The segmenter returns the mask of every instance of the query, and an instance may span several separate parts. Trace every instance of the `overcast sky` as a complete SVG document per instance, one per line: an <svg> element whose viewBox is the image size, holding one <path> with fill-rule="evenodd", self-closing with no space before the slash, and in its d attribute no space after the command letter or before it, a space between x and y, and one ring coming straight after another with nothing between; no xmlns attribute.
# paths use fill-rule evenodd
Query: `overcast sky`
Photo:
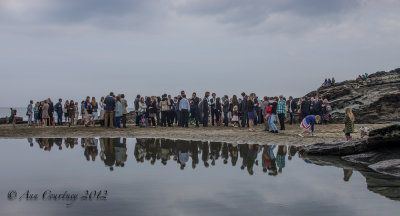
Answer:
<svg viewBox="0 0 400 216"><path fill-rule="evenodd" d="M99 97L111 91L126 94L131 103L136 94L149 95L159 95L165 92L175 95L182 89L189 93L196 91L202 96L204 91L209 90L219 95L255 92L260 96L285 95L302 96L318 87L325 77L334 77L339 81L355 78L359 74L393 69L400 66L400 0L203 0L0 0L0 71L2 79L0 101L0 106L26 106L28 99L41 100L47 97L81 100L87 95Z"/></svg>

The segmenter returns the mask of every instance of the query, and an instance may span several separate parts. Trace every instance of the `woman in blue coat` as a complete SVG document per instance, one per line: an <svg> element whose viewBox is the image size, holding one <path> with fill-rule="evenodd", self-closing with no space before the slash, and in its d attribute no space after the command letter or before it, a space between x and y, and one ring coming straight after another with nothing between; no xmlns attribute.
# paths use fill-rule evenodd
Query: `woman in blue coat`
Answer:
<svg viewBox="0 0 400 216"><path fill-rule="evenodd" d="M118 96L116 97L115 114L117 126L117 130L118 129L122 128L120 126L120 122L122 115L123 117L122 108L122 104L120 100L121 99L120 96Z"/></svg>

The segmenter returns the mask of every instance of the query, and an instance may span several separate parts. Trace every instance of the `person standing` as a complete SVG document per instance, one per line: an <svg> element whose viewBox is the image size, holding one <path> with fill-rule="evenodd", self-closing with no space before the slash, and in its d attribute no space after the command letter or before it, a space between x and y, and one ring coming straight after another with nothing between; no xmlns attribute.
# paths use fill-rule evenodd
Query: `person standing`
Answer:
<svg viewBox="0 0 400 216"><path fill-rule="evenodd" d="M174 122L175 114L175 108L174 101L171 97L171 95L168 95L168 99L170 106L169 104L169 109L167 119L168 123L168 127L172 127Z"/></svg>
<svg viewBox="0 0 400 216"><path fill-rule="evenodd" d="M60 98L58 102L55 106L54 109L57 114L57 125L61 126L62 125L62 121L63 111L62 99Z"/></svg>
<svg viewBox="0 0 400 216"><path fill-rule="evenodd" d="M123 128L127 128L126 124L127 118L126 120L127 111L128 103L127 105L127 100L125 99L125 95L123 94L121 94L120 98L120 102L122 105L122 117L121 117Z"/></svg>
<svg viewBox="0 0 400 216"><path fill-rule="evenodd" d="M319 115L322 120L322 100L317 96L316 98L315 96L314 105L313 107L315 115Z"/></svg>
<svg viewBox="0 0 400 216"><path fill-rule="evenodd" d="M182 98L179 104L179 111L181 112L182 124L181 126L187 128L188 126L189 115L190 109L190 104L188 100L186 98L186 94L184 94L183 93Z"/></svg>
<svg viewBox="0 0 400 216"><path fill-rule="evenodd" d="M98 109L99 107L95 97L92 97L91 106L92 104L93 112L93 120L98 120Z"/></svg>
<svg viewBox="0 0 400 216"><path fill-rule="evenodd" d="M277 105L277 112L280 124L280 130L285 130L285 122L286 106L286 101L284 99L283 95L280 95L279 97L279 101Z"/></svg>
<svg viewBox="0 0 400 216"><path fill-rule="evenodd" d="M223 101L224 102L223 105L224 121L224 126L227 127L229 122L228 116L229 108L229 104L230 106L229 102L228 95L225 95Z"/></svg>
<svg viewBox="0 0 400 216"><path fill-rule="evenodd" d="M202 101L203 117L203 127L208 127L209 108L209 100L208 98L210 93L209 92L205 92L205 96L203 100Z"/></svg>
<svg viewBox="0 0 400 216"><path fill-rule="evenodd" d="M140 126L140 122L139 124L141 113L139 111L139 105L141 98L140 94L138 94L135 99L134 102L134 106L136 115L136 119L135 120L136 126Z"/></svg>
<svg viewBox="0 0 400 216"><path fill-rule="evenodd" d="M42 125L47 126L48 126L49 118L50 118L49 113L49 105L47 100L46 99L43 103L42 112L42 118L43 120Z"/></svg>
<svg viewBox="0 0 400 216"><path fill-rule="evenodd" d="M116 97L115 110L116 125L116 129L121 129L121 118L123 115L123 106L121 102L121 97L119 96Z"/></svg>
<svg viewBox="0 0 400 216"><path fill-rule="evenodd" d="M289 99L288 108L290 115L290 120L289 124L291 125L296 123L295 114L297 111L297 103L294 101L292 96L290 96Z"/></svg>
<svg viewBox="0 0 400 216"><path fill-rule="evenodd" d="M241 126L244 127L247 125L248 127L248 120L247 122L248 117L248 113L247 104L248 96L243 92L242 91L241 95L243 98L241 102L240 109L242 119L241 120Z"/></svg>
<svg viewBox="0 0 400 216"><path fill-rule="evenodd" d="M157 98L155 96L151 96L151 98L148 98L148 103L146 103L146 104L148 108L149 117L151 121L153 129L154 127L155 129L156 125L155 121L157 110Z"/></svg>
<svg viewBox="0 0 400 216"><path fill-rule="evenodd" d="M114 115L115 103L115 99L113 98L114 94L113 92L110 92L110 94L106 96L105 101L104 99L105 107L105 128L114 128L113 123Z"/></svg>
<svg viewBox="0 0 400 216"><path fill-rule="evenodd" d="M216 101L215 106L215 110L216 110L215 114L216 116L216 120L217 126L220 126L221 122L221 117L220 119L222 111L221 106L222 108L221 104L221 100L218 96L215 101Z"/></svg>
<svg viewBox="0 0 400 216"><path fill-rule="evenodd" d="M256 95L255 93L254 96L255 94L254 101L255 112L254 125L260 124L262 123L262 119L261 114L260 102L257 96Z"/></svg>
<svg viewBox="0 0 400 216"><path fill-rule="evenodd" d="M310 114L310 104L308 100L306 99L308 98L302 98L301 109L301 118L303 119Z"/></svg>
<svg viewBox="0 0 400 216"><path fill-rule="evenodd" d="M49 126L52 125L53 125L53 127L55 126L54 111L54 105L50 98L48 98L48 103L49 107L48 111L49 113L49 117L50 121L49 122Z"/></svg>
<svg viewBox="0 0 400 216"><path fill-rule="evenodd" d="M69 125L70 128L71 124L74 125L75 123L75 115L77 107L76 108L73 100L71 100L69 105L68 106L69 122L68 121Z"/></svg>
<svg viewBox="0 0 400 216"><path fill-rule="evenodd" d="M170 109L170 105L169 100L167 97L167 94L163 94L162 97L160 104L161 110L161 125L162 127L166 127L167 125L167 121ZM170 125L169 122L168 120L168 125Z"/></svg>
<svg viewBox="0 0 400 216"><path fill-rule="evenodd" d="M104 100L106 99L103 97L101 97L100 104L100 117L99 115L100 124L103 128L104 127L105 113L105 109L104 111L105 105Z"/></svg>
<svg viewBox="0 0 400 216"><path fill-rule="evenodd" d="M345 117L344 121L345 127L343 131L345 133L346 141L351 141L352 139L351 133L355 132L354 131L354 124L355 118L353 113L350 108L346 108L345 113Z"/></svg>
<svg viewBox="0 0 400 216"><path fill-rule="evenodd" d="M193 108L192 113L195 120L195 122L196 126L194 127L199 127L199 117L200 115L199 110L199 106L200 100L197 96L196 92L193 92L192 97L193 104Z"/></svg>
<svg viewBox="0 0 400 216"><path fill-rule="evenodd" d="M38 102L37 101L33 109L34 115L34 125L33 125L34 127L39 125L39 109L40 103Z"/></svg>
<svg viewBox="0 0 400 216"><path fill-rule="evenodd" d="M216 105L217 100L216 98L216 94L214 93L212 93L212 98L210 99L211 115L211 122L213 127L215 124L214 117L219 118L215 116L219 114L217 114Z"/></svg>
<svg viewBox="0 0 400 216"><path fill-rule="evenodd" d="M30 102L27 107L27 113L26 113L28 117L28 126L32 126L33 125L32 121L33 113L33 100L30 100Z"/></svg>
<svg viewBox="0 0 400 216"><path fill-rule="evenodd" d="M64 106L63 111L64 115L65 123L69 123L70 122L68 110L69 110L69 104L70 104L68 100L66 100Z"/></svg>
<svg viewBox="0 0 400 216"><path fill-rule="evenodd" d="M79 106L78 102L75 102L75 104L74 109L75 107L74 119L73 124L76 125L77 125L79 116Z"/></svg>
<svg viewBox="0 0 400 216"><path fill-rule="evenodd" d="M254 123L255 115L255 107L254 103L255 95L254 93L251 93L250 96L247 101L248 114L249 126L249 131L255 131L253 127Z"/></svg>
<svg viewBox="0 0 400 216"><path fill-rule="evenodd" d="M278 98L276 97L275 96L272 103L270 103L271 109L271 116L269 118L269 126L271 133L278 133L278 130L274 122L277 114L277 108Z"/></svg>

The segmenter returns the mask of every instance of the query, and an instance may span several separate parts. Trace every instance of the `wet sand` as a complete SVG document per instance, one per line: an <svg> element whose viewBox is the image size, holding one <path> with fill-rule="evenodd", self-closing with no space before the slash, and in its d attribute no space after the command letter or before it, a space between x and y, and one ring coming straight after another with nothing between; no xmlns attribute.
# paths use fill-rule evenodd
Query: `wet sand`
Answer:
<svg viewBox="0 0 400 216"><path fill-rule="evenodd" d="M327 142L344 141L343 129L345 124L317 125L315 130L316 138L307 133L303 139L296 134L301 132L298 123L294 125L287 125L285 131L281 131L277 134L264 131L264 125L258 125L255 132L249 132L247 128L221 127L214 127L210 126L206 128L195 128L192 126L189 128L173 127L141 128L128 124L128 128L119 130L115 129L106 129L98 126L94 127L75 126L71 127L64 126L52 127L28 127L25 125L18 125L14 128L10 125L0 125L0 138L25 138L30 137L35 138L60 137L58 138L75 137L79 138L84 137L120 137L143 138L161 138L187 140L197 140L208 141L227 142L232 143L232 142L252 144L279 144L302 145L313 144ZM376 129L388 126L388 124L365 124L363 125ZM355 132L352 138L359 139L359 129L362 125L355 125Z"/></svg>

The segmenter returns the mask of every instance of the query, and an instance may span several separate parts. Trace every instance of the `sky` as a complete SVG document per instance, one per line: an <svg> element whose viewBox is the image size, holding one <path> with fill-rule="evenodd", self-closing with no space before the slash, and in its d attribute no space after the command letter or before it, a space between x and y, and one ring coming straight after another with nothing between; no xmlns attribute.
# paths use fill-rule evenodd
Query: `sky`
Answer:
<svg viewBox="0 0 400 216"><path fill-rule="evenodd" d="M334 77L338 81L356 78L359 74L390 70L400 67L400 0L183 0L0 0L0 73L2 80L0 87L0 107L25 106L31 98L36 101L50 97L54 100L58 98L80 100L88 96L100 97L111 92L124 93L131 104L136 95L160 95L164 93L176 95L183 89L190 95L194 90L202 97L205 91L215 92L220 96L254 92L259 96L270 96L281 95L299 97L319 87L325 78Z"/></svg>

